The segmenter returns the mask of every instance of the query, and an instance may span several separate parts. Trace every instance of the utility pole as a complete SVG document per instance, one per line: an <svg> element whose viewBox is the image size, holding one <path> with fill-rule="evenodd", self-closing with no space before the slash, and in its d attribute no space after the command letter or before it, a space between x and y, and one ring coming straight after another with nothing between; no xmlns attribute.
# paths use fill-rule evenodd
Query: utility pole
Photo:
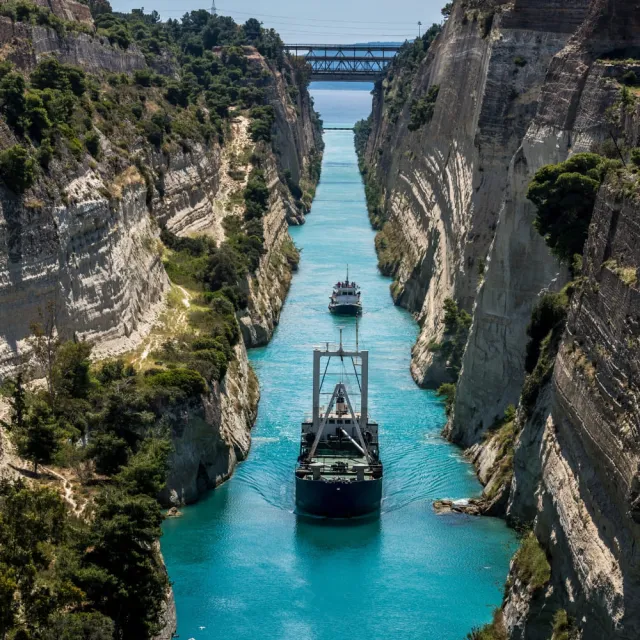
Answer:
<svg viewBox="0 0 640 640"><path fill-rule="evenodd" d="M421 37L421 25L422 25L421 21L417 21L419 22L417 23L419 28L419 37Z"/></svg>
<svg viewBox="0 0 640 640"><path fill-rule="evenodd" d="M210 12L212 16L216 16L217 14L217 9L215 4L215 0L212 0L212 4L211 7Z"/></svg>

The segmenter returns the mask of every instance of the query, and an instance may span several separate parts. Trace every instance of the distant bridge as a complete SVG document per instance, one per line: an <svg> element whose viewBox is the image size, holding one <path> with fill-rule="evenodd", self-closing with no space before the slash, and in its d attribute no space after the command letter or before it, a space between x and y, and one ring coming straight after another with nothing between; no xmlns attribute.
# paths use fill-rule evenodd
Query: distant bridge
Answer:
<svg viewBox="0 0 640 640"><path fill-rule="evenodd" d="M368 45L305 44L285 44L285 50L293 55L303 57L311 65L311 80L320 81L349 81L374 82L383 76L387 67L402 45L382 45L378 44Z"/></svg>

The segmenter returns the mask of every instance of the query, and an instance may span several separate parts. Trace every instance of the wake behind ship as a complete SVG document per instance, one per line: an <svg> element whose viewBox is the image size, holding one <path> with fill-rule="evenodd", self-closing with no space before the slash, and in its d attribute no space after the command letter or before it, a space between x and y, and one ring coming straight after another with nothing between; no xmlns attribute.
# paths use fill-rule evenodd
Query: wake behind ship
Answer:
<svg viewBox="0 0 640 640"><path fill-rule="evenodd" d="M341 340L338 348L331 350L328 343L324 349L315 349L313 355L313 409L311 418L302 422L300 452L295 473L296 493L296 504L299 512L334 518L346 518L364 515L377 511L381 505L383 466L379 458L378 424L368 419L368 351L349 351L344 349ZM321 360L328 359L322 379L325 379L331 358L339 358L343 371L352 369L360 396L360 410L356 411L344 380L337 382L330 397L326 407L320 405L322 381L321 376Z"/></svg>

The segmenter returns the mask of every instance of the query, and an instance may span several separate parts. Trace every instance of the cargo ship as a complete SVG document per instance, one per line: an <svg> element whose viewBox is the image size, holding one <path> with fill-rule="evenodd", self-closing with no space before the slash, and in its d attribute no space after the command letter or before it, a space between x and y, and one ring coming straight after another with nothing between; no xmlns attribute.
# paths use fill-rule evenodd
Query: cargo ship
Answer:
<svg viewBox="0 0 640 640"><path fill-rule="evenodd" d="M360 287L354 282L349 280L349 271L347 265L347 270L346 279L335 284L330 298L329 307L330 312L337 315L359 316L362 312L361 294Z"/></svg>
<svg viewBox="0 0 640 640"><path fill-rule="evenodd" d="M342 338L336 349L329 346L313 349L313 407L311 416L302 423L300 453L295 473L296 505L298 513L334 518L349 518L373 513L379 510L382 496L383 465L380 459L377 423L368 418L368 351L343 349ZM342 371L353 371L358 393L352 392L352 396L360 395L360 406L358 411L343 379L337 382L330 393L322 394L322 385L332 358L339 358ZM321 395L330 396L326 406L321 406ZM321 379L321 364L326 358L327 362Z"/></svg>

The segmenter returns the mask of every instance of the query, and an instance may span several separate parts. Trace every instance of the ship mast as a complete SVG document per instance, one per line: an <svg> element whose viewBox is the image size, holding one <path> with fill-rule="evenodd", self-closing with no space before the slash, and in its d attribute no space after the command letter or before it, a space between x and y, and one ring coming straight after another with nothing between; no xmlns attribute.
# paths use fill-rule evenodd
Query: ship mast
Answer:
<svg viewBox="0 0 640 640"><path fill-rule="evenodd" d="M337 350L331 350L328 343L324 349L316 348L313 353L313 410L312 414L313 428L316 436L308 456L312 458L327 423L329 416L338 397L344 396L355 427L357 438L367 458L371 458L363 434L367 426L368 414L368 351L361 351L357 348L353 351L344 349L342 342L342 329L340 329L340 343ZM320 382L321 359L330 357L351 358L359 358L361 371L361 385L360 389L361 395L360 419L358 420L349 398L346 387L342 382L338 383L335 388L325 414L321 416L320 405Z"/></svg>

